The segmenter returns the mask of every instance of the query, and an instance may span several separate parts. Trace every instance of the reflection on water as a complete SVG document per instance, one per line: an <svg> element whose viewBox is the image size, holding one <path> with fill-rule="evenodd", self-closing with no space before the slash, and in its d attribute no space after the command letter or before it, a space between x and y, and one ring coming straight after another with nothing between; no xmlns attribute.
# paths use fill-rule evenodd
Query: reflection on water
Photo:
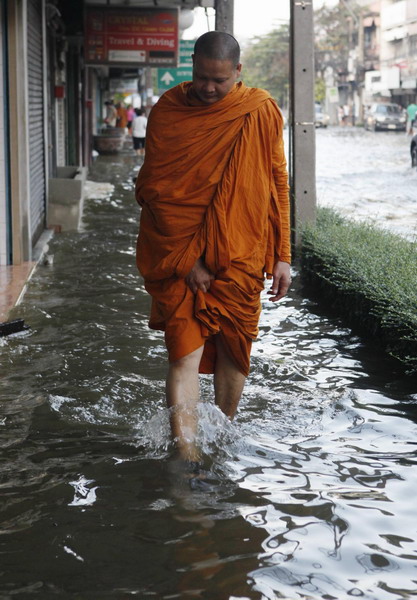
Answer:
<svg viewBox="0 0 417 600"><path fill-rule="evenodd" d="M321 315L318 307L302 297L296 276L294 293L276 308L266 301L258 341L254 346L252 369L236 421L230 424L212 403L211 378L203 377L199 438L211 488L206 492L191 492L180 478L173 476L167 412L164 403L165 353L161 334L147 330L148 300L134 266L137 209L133 199L134 158L99 158L90 176L105 195L87 201L82 232L57 235L49 247L54 263L37 269L22 305L14 311L32 327L29 331L1 340L0 365L3 376L0 388L1 504L1 597L66 597L77 598L238 599L245 600L359 598L380 600L410 598L417 594L417 539L414 503L417 429L412 409L416 396L412 381L397 379L392 364L373 346L364 344L336 321Z"/></svg>

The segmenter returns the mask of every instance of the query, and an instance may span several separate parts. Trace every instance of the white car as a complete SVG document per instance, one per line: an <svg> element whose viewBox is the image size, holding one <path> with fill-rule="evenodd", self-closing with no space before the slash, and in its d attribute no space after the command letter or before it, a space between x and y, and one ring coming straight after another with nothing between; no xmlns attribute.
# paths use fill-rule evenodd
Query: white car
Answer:
<svg viewBox="0 0 417 600"><path fill-rule="evenodd" d="M323 112L322 107L319 105L315 105L315 127L318 128L322 127L325 128L329 125L330 118L327 114Z"/></svg>

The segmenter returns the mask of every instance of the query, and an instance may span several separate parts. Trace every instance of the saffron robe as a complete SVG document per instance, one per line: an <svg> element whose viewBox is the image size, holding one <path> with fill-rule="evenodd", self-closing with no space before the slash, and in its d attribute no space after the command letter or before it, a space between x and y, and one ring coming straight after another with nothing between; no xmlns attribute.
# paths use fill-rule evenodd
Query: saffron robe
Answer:
<svg viewBox="0 0 417 600"><path fill-rule="evenodd" d="M212 373L215 365L215 346L213 336L220 333L228 351L242 373L248 375L251 343L257 336L260 311L260 297L265 275L270 278L276 261L290 262L290 228L288 182L282 137L283 119L275 102L267 92L238 82L223 99L211 105L205 105L192 94L192 82L186 82L166 92L152 109L148 122L145 160L137 178L136 197L142 208L137 246L137 265L145 281L145 286L152 298L149 326L154 329L163 330L170 361L176 361L205 344L199 372ZM215 278L206 294L200 290L194 295L184 280L200 256Z"/></svg>

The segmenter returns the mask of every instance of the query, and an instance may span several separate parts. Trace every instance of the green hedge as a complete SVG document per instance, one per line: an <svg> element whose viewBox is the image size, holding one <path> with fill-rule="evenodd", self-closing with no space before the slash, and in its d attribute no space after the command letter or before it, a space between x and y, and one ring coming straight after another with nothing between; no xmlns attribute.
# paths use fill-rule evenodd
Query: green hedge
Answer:
<svg viewBox="0 0 417 600"><path fill-rule="evenodd" d="M389 354L400 361L408 374L417 374L417 244L367 223L359 223L343 218L331 209L319 208L315 225L305 227L302 236L301 271L303 281L314 286L321 296L325 296L335 310L355 329L369 334L378 339Z"/></svg>

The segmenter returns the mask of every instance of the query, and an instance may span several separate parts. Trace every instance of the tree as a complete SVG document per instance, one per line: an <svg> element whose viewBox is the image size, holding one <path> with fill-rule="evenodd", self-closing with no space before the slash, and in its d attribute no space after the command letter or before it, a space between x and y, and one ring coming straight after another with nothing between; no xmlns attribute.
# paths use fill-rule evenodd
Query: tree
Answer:
<svg viewBox="0 0 417 600"><path fill-rule="evenodd" d="M323 103L326 97L326 85L324 80L320 78L316 78L315 85L315 101L319 103Z"/></svg>
<svg viewBox="0 0 417 600"><path fill-rule="evenodd" d="M347 73L349 52L354 42L354 37L357 33L352 26L352 13L345 8L345 4L339 2L336 6L332 7L323 6L314 12L315 46L315 71L319 78L322 78L327 68L332 68L334 72L342 76Z"/></svg>
<svg viewBox="0 0 417 600"><path fill-rule="evenodd" d="M281 25L280 27L261 37L256 37L252 39L249 46L244 50L242 61L243 65L242 78L246 85L253 87L259 87L268 90L277 101L281 108L286 108L288 104L289 76L289 25Z"/></svg>

